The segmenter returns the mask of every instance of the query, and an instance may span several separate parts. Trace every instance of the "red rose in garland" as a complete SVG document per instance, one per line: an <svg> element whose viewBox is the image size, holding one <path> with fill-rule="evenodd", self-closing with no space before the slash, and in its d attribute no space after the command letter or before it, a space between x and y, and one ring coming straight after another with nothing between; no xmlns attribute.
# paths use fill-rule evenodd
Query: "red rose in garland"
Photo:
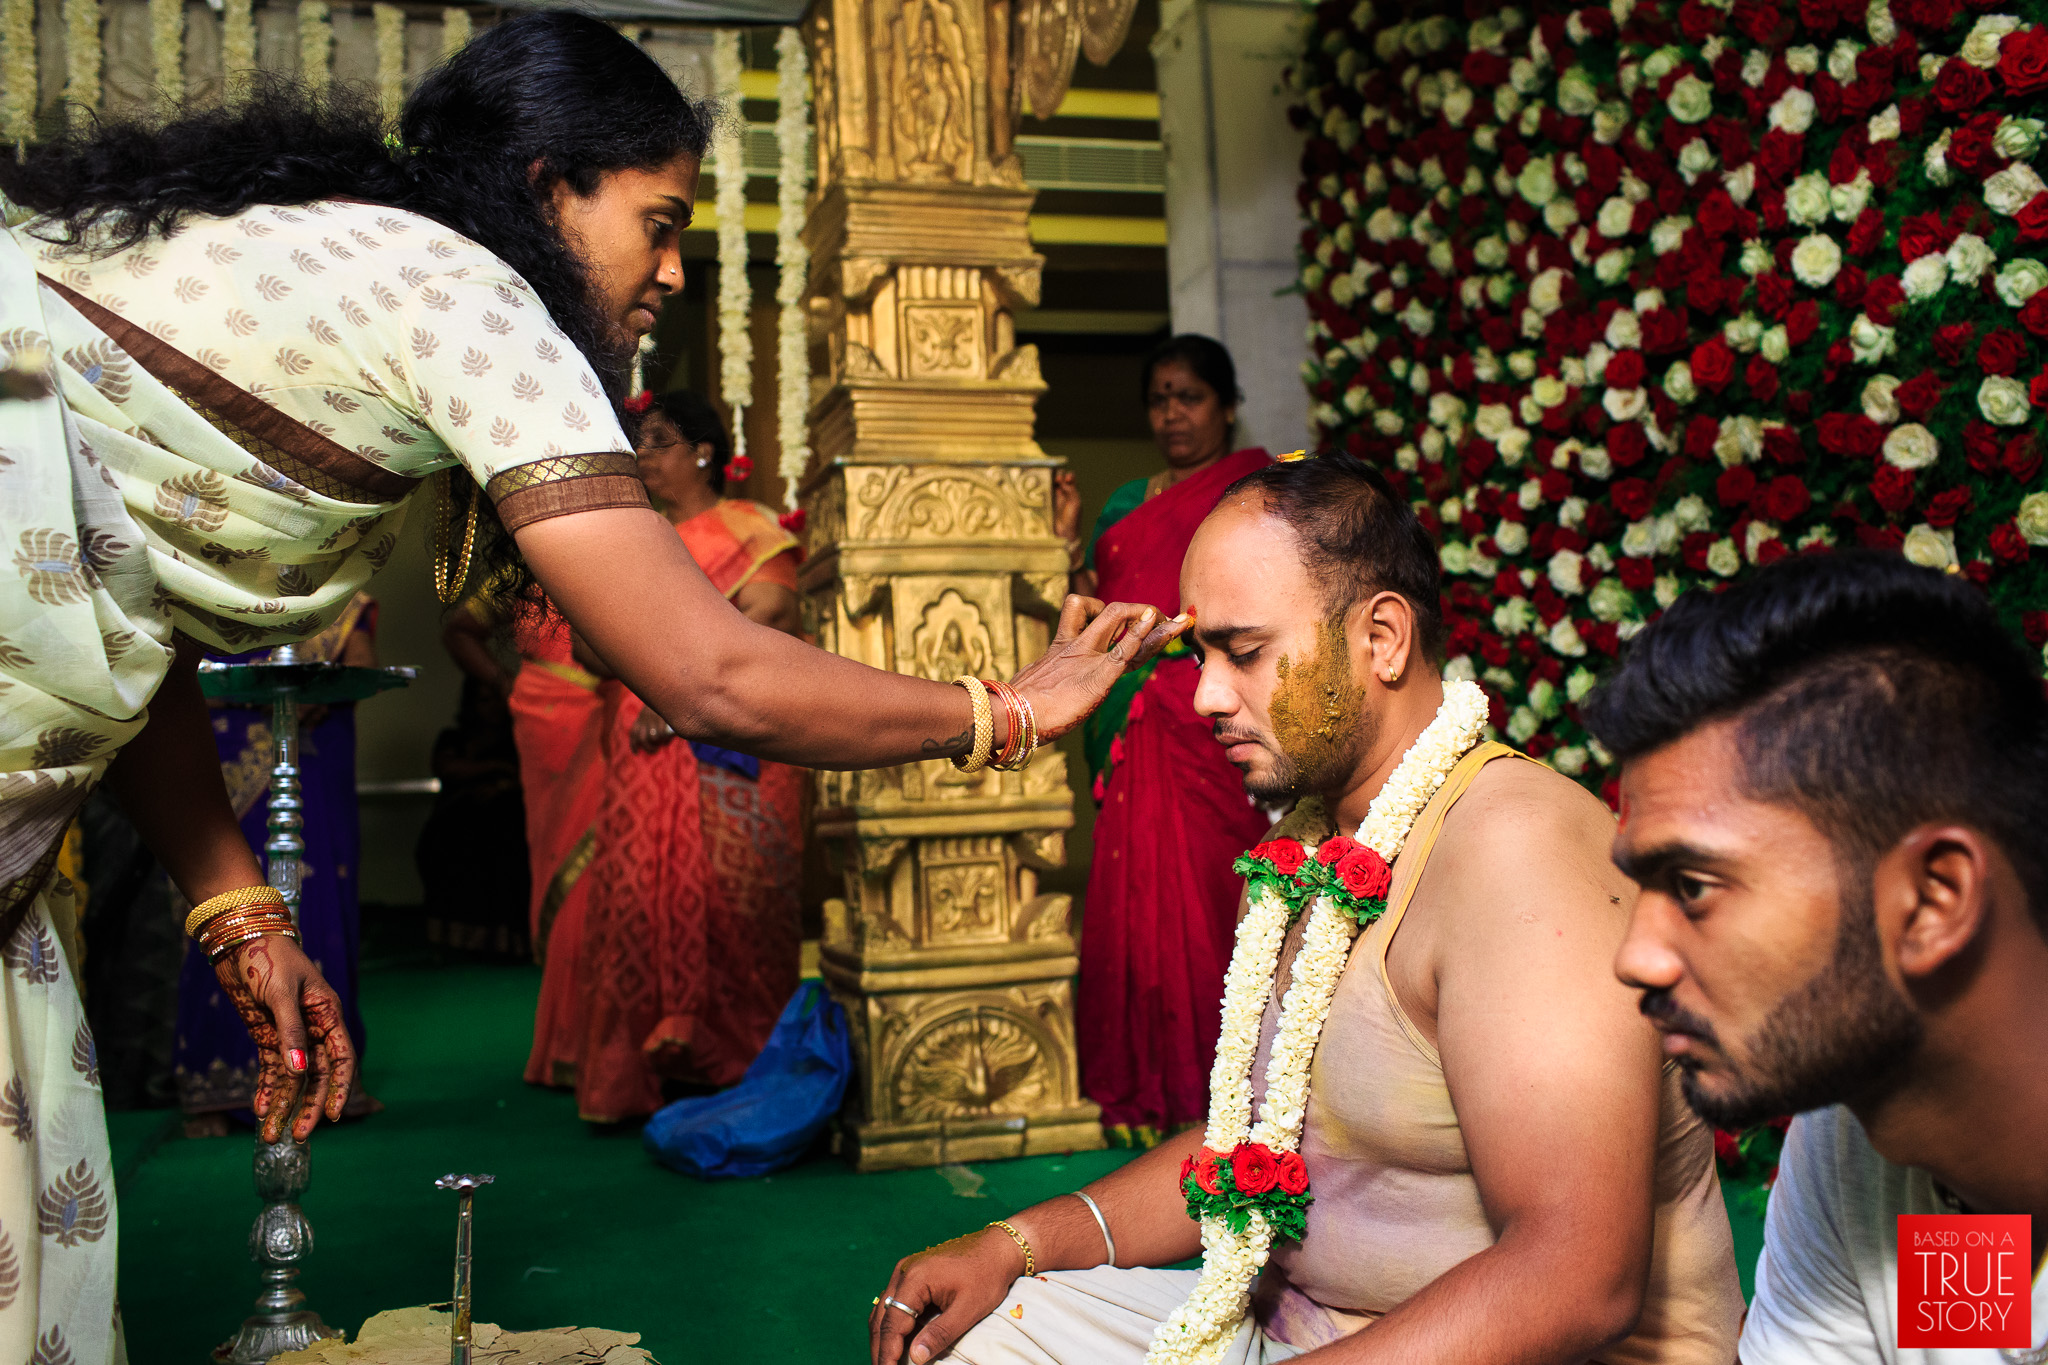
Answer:
<svg viewBox="0 0 2048 1365"><path fill-rule="evenodd" d="M1273 1189L1277 1182L1278 1161L1274 1153L1262 1145L1247 1143L1237 1148L1230 1157L1234 1184L1237 1191L1249 1195L1259 1195Z"/></svg>
<svg viewBox="0 0 2048 1365"><path fill-rule="evenodd" d="M1292 839L1281 839L1260 844L1250 851L1250 856L1271 863L1276 870L1284 875L1292 876L1306 859L1306 850L1300 842Z"/></svg>
<svg viewBox="0 0 2048 1365"><path fill-rule="evenodd" d="M1360 845L1338 862L1334 869L1338 881L1354 899L1384 901L1391 884L1391 868L1375 850Z"/></svg>
<svg viewBox="0 0 2048 1365"><path fill-rule="evenodd" d="M1310 1184L1305 1161L1298 1152L1288 1152L1279 1156L1276 1173L1276 1185L1282 1192L1292 1195L1305 1194Z"/></svg>
<svg viewBox="0 0 2048 1365"><path fill-rule="evenodd" d="M1204 1147L1194 1162L1193 1175L1196 1183L1203 1192L1210 1195L1218 1195L1222 1192L1219 1180L1220 1171L1217 1155Z"/></svg>

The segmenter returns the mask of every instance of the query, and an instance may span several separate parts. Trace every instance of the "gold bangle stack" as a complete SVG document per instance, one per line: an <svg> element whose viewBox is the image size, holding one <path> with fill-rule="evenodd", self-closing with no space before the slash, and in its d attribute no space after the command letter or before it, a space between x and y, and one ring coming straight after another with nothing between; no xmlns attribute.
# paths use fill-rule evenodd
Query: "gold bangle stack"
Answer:
<svg viewBox="0 0 2048 1365"><path fill-rule="evenodd" d="M963 675L952 680L954 684L965 688L970 696L973 708L973 746L966 758L955 756L950 761L956 770L968 774L978 773L989 765L993 739L993 711L988 688L980 679Z"/></svg>
<svg viewBox="0 0 2048 1365"><path fill-rule="evenodd" d="M211 962L217 962L243 945L263 936L281 935L299 939L282 893L268 885L237 889L212 898L195 907L186 920L186 932L197 941Z"/></svg>
<svg viewBox="0 0 2048 1365"><path fill-rule="evenodd" d="M1038 743L1038 735L1034 712L1028 700L1011 684L998 680L985 680L985 685L1003 701L1008 719L1008 730L1006 742L1001 752L990 760L989 766L1002 771L1020 771L1029 765Z"/></svg>
<svg viewBox="0 0 2048 1365"><path fill-rule="evenodd" d="M1035 1262L1031 1246L1022 1234L1006 1220L993 1220L986 1227L1002 1229L1017 1245L1024 1255L1024 1275L1027 1279L1035 1274Z"/></svg>
<svg viewBox="0 0 2048 1365"><path fill-rule="evenodd" d="M185 931L188 936L197 938L202 928L210 921L233 911L262 907L286 908L286 902L281 892L269 885L258 885L232 890L213 897L194 907L185 920Z"/></svg>

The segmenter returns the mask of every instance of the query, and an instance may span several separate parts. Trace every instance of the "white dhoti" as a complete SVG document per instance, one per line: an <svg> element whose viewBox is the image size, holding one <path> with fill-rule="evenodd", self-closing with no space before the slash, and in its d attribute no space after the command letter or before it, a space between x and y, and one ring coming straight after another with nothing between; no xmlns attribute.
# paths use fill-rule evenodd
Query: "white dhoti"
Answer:
<svg viewBox="0 0 2048 1365"><path fill-rule="evenodd" d="M1091 1270L1054 1272L1014 1281L1001 1307L974 1327L939 1361L941 1365L1141 1365L1156 1331L1190 1295L1200 1274L1196 1271L1101 1267ZM1270 1338L1248 1316L1219 1359L1221 1365L1265 1365L1294 1358L1300 1350Z"/></svg>

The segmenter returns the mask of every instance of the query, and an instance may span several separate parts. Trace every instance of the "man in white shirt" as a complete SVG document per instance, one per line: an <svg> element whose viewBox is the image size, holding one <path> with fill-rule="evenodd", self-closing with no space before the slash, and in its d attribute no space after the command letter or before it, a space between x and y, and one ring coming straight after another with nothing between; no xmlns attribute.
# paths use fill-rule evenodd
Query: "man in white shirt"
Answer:
<svg viewBox="0 0 2048 1365"><path fill-rule="evenodd" d="M1584 708L1587 726L1623 764L1615 862L1642 887L1617 964L1682 1069L1693 1108L1726 1129L1793 1112L1740 1351L1745 1365L1961 1365L1965 1362L2048 1362L2048 1350L1899 1347L1898 1214L2030 1213L2035 1267L2048 1243L2048 708L2038 673L1969 581L1914 567L1897 557L1849 552L1788 560L1721 594L1691 593L1639 637L1611 683ZM2048 1329L2048 1283L2036 1279L2032 1340Z"/></svg>

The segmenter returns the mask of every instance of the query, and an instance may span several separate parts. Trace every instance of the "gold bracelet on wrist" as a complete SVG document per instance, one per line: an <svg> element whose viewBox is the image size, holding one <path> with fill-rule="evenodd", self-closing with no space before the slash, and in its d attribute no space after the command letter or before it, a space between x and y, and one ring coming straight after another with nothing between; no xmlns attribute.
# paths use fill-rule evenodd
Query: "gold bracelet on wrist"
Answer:
<svg viewBox="0 0 2048 1365"><path fill-rule="evenodd" d="M1017 1245L1024 1255L1024 1276L1028 1278L1035 1274L1035 1261L1031 1246L1023 1235L1011 1224L1005 1220L993 1220L986 1227L1002 1229Z"/></svg>
<svg viewBox="0 0 2048 1365"><path fill-rule="evenodd" d="M216 963L239 947L260 937L276 935L291 937L296 941L298 936L290 916L280 907L262 906L231 912L217 917L205 925L198 941L211 962Z"/></svg>
<svg viewBox="0 0 2048 1365"><path fill-rule="evenodd" d="M988 689L979 679L964 675L953 680L954 684L965 688L970 696L973 708L973 748L965 758L955 756L950 761L957 771L969 774L978 773L988 766L993 738L993 712Z"/></svg>
<svg viewBox="0 0 2048 1365"><path fill-rule="evenodd" d="M185 920L185 931L188 936L196 938L205 924L221 915L234 911L264 906L273 906L282 911L287 906L283 895L276 888L266 884L235 889L212 897L192 909Z"/></svg>

